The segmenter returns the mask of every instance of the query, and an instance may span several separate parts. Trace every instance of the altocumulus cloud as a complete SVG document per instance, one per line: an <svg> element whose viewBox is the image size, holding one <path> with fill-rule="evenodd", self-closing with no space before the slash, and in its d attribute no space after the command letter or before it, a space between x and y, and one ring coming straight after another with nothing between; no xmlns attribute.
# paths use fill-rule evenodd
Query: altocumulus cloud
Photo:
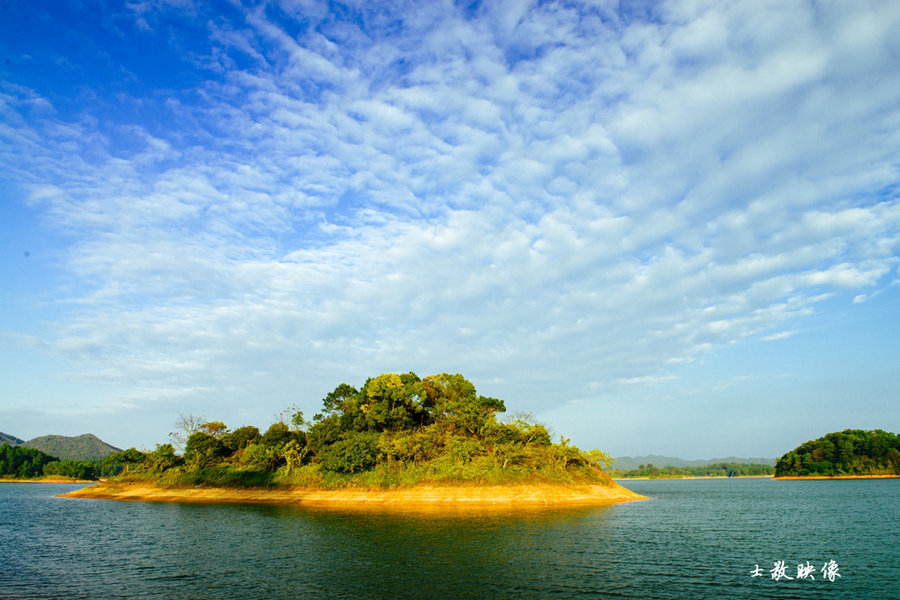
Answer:
<svg viewBox="0 0 900 600"><path fill-rule="evenodd" d="M896 281L900 220L898 197L900 7L895 3L713 2L608 3L600 2L492 3L466 9L448 2L350 3L330 12L323 3L283 0L215 11L203 2L141 3L96 23L81 22L81 37L110 36L104 69L92 79L84 63L95 58L48 46L47 54L88 74L71 91L12 77L0 89L2 164L15 191L66 244L59 249L65 275L54 292L60 306L51 332L16 332L72 362L71 378L108 385L119 403L222 414L252 398L270 411L298 399L310 409L333 385L390 370L462 371L485 391L532 410L580 410L627 387L671 382L674 369L736 339L779 340L825 299L840 295L858 303ZM179 66L170 77L130 63L122 46L156 43L160 63Z"/></svg>

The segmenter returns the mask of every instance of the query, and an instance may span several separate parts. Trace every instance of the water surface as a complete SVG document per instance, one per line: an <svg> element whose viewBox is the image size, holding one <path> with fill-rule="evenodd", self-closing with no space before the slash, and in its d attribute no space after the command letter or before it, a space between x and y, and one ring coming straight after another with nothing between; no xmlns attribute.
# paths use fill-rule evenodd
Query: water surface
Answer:
<svg viewBox="0 0 900 600"><path fill-rule="evenodd" d="M651 499L603 507L453 514L377 514L279 506L170 504L58 498L54 495L79 486L0 484L0 598L217 598L609 598L650 599L789 598L896 599L900 569L894 552L900 544L900 480L797 482L740 480L630 481L625 485ZM829 559L837 562L839 579L824 581L820 569ZM815 565L814 579L796 580L797 563ZM773 580L770 572L778 560L785 561L788 579ZM751 577L757 564L763 576Z"/></svg>

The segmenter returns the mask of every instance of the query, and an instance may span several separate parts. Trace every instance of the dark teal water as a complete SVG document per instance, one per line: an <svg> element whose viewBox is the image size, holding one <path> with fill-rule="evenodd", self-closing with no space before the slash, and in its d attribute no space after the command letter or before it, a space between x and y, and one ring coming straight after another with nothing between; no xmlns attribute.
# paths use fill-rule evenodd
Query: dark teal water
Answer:
<svg viewBox="0 0 900 600"><path fill-rule="evenodd" d="M55 498L55 494L77 486L0 484L0 598L114 599L119 598L253 598L356 599L379 598L490 598L767 599L900 599L900 480L812 482L774 482L767 480L628 481L627 486L652 499L596 508L435 516L359 513L251 505L186 505ZM815 567L814 580L796 580L796 565L808 561ZM819 570L829 560L836 561L840 578L824 581ZM777 560L786 561L789 580L773 580L770 571ZM750 577L756 564L764 576Z"/></svg>

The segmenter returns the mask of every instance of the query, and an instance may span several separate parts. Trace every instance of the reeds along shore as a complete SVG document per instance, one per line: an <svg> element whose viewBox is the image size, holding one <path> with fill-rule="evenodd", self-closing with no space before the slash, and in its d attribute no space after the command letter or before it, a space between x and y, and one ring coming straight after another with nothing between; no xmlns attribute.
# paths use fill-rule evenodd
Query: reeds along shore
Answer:
<svg viewBox="0 0 900 600"><path fill-rule="evenodd" d="M607 485L562 485L540 484L497 486L421 486L389 489L369 488L347 488L332 490L309 488L224 488L201 487L183 488L164 487L145 484L99 484L59 495L63 497L161 502L208 503L251 503L371 509L424 509L431 510L469 508L529 508L600 505L646 499L642 496L617 484Z"/></svg>

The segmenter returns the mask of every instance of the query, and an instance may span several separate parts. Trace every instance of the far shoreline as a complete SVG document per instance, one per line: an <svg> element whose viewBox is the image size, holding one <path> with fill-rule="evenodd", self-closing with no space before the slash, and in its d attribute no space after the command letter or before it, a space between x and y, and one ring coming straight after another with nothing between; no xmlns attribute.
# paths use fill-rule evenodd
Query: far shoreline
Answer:
<svg viewBox="0 0 900 600"><path fill-rule="evenodd" d="M749 479L772 479L773 475L745 475L732 477L724 476L694 476L672 477L611 477L616 481L659 481L682 480L695 480L699 479L720 480Z"/></svg>
<svg viewBox="0 0 900 600"><path fill-rule="evenodd" d="M798 476L784 476L772 477L776 481L813 481L836 480L874 479L900 479L900 474L882 474L880 475L832 475Z"/></svg>
<svg viewBox="0 0 900 600"><path fill-rule="evenodd" d="M647 498L614 482L610 485L581 485L537 484L503 485L421 485L405 488L351 488L332 489L287 487L277 488L165 487L147 483L123 483L107 482L58 495L63 498L78 498L129 501L220 504L234 503L287 505L362 510L438 511L468 509L527 509L609 505L615 503L642 500Z"/></svg>

